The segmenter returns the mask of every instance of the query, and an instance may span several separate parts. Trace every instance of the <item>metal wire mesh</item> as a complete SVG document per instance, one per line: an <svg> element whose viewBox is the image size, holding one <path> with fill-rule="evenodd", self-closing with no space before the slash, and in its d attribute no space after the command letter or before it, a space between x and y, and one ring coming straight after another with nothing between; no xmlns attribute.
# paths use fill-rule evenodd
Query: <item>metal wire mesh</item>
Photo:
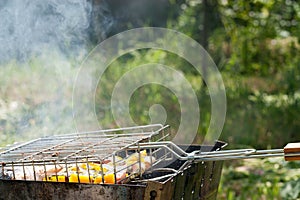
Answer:
<svg viewBox="0 0 300 200"><path fill-rule="evenodd" d="M52 136L38 139L0 151L0 161L2 164L0 175L0 179L11 179L24 180L45 181L68 182L91 183L114 183L125 182L129 179L141 176L144 171L151 167L155 159L150 152L139 148L140 143L159 141L163 140L169 135L167 126L158 125L151 125L89 132ZM134 149L128 149L132 146L138 147Z"/></svg>

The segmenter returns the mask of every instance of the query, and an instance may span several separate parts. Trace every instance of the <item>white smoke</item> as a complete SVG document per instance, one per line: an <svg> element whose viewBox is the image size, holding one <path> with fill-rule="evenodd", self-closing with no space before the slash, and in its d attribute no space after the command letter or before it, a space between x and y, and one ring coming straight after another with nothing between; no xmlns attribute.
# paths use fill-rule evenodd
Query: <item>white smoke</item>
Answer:
<svg viewBox="0 0 300 200"><path fill-rule="evenodd" d="M2 144L31 139L46 135L69 132L74 130L72 111L72 94L74 78L82 61L92 47L90 46L91 36L96 37L96 41L100 41L105 38L113 22L111 15L106 2L101 0L7 0L0 0L0 97L0 101L5 103L0 105L0 147L2 142ZM12 101L17 105L16 109L12 111L8 108Z"/></svg>
<svg viewBox="0 0 300 200"><path fill-rule="evenodd" d="M88 37L87 30L89 27L92 10L91 2L83 0L27 0L2 0L0 4L0 61L7 61L11 59L25 60L33 54L38 55L42 54L43 52L56 51L73 57L85 51L85 45Z"/></svg>

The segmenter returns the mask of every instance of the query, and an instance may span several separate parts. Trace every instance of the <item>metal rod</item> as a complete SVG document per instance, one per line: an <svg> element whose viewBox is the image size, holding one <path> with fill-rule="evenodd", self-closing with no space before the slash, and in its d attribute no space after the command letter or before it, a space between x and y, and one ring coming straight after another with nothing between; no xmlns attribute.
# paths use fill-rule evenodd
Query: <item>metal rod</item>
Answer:
<svg viewBox="0 0 300 200"><path fill-rule="evenodd" d="M101 175L101 179L102 178L101 182L104 183L104 172L102 160L101 160L100 164L101 172L100 171Z"/></svg>
<svg viewBox="0 0 300 200"><path fill-rule="evenodd" d="M40 139L41 138L37 139L24 143L14 147L2 152L0 152L0 155L5 154L9 152L22 147L33 143L40 140Z"/></svg>
<svg viewBox="0 0 300 200"><path fill-rule="evenodd" d="M138 163L139 169L140 179L142 176L142 163L141 159L142 161L141 155L141 151L139 143L138 144L138 152L137 150L138 154Z"/></svg>
<svg viewBox="0 0 300 200"><path fill-rule="evenodd" d="M115 152L113 155L113 163L114 177L114 182L115 184L117 179L116 172L117 174L116 170L116 166L115 162L116 164Z"/></svg>
<svg viewBox="0 0 300 200"><path fill-rule="evenodd" d="M68 166L67 160L65 160L65 165L66 173L66 177L69 177ZM65 179L66 179L66 178L65 177Z"/></svg>
<svg viewBox="0 0 300 200"><path fill-rule="evenodd" d="M15 175L14 164L13 162L11 163L12 167L13 179L15 180L16 179Z"/></svg>
<svg viewBox="0 0 300 200"><path fill-rule="evenodd" d="M140 146L146 149L157 149L154 151L158 151L159 149L163 149L168 152L172 154L176 158L180 160L194 160L195 162L206 161L232 160L243 159L259 158L276 157L289 157L300 156L300 152L298 153L287 153L285 154L283 149L260 150L252 149L245 149L225 150L209 152L205 152L195 151L191 153L187 153L175 144L172 142L151 142L149 143L141 143ZM137 149L137 146L131 146L130 149Z"/></svg>
<svg viewBox="0 0 300 200"><path fill-rule="evenodd" d="M80 135L93 134L106 133L122 131L138 130L139 129L152 128L156 127L159 128L155 131L151 131L153 132L157 132L161 130L164 126L161 124L153 124L149 125L136 126L130 127L119 128L111 129L102 130L92 131L76 133L73 133L61 135L55 135L51 137L60 137L71 136ZM131 132L130 134L132 134Z"/></svg>
<svg viewBox="0 0 300 200"><path fill-rule="evenodd" d="M29 158L33 158L33 156L41 154L46 151L57 148L58 147L64 144L74 141L76 138L74 138L63 142L56 145L54 145L50 147L34 153L23 158L24 160Z"/></svg>
<svg viewBox="0 0 300 200"><path fill-rule="evenodd" d="M86 163L88 174L89 183L92 183L91 174L90 175L90 170L89 166L90 168L89 164L88 157L86 159Z"/></svg>
<svg viewBox="0 0 300 200"><path fill-rule="evenodd" d="M43 162L44 172L46 181L48 182L48 179L46 166L45 162Z"/></svg>
<svg viewBox="0 0 300 200"><path fill-rule="evenodd" d="M32 160L32 165L34 176L34 181L36 181L36 174L34 162Z"/></svg>
<svg viewBox="0 0 300 200"><path fill-rule="evenodd" d="M57 168L56 162L54 160L55 171L55 175L57 183L58 181Z"/></svg>

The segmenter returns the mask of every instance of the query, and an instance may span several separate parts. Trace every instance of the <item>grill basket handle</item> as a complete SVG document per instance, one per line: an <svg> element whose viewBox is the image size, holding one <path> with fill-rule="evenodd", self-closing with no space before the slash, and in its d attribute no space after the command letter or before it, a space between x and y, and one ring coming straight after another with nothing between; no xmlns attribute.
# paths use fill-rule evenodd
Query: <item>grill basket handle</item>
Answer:
<svg viewBox="0 0 300 200"><path fill-rule="evenodd" d="M296 143L288 143L284 148L284 152L286 162L287 161L291 161L300 160L300 142Z"/></svg>

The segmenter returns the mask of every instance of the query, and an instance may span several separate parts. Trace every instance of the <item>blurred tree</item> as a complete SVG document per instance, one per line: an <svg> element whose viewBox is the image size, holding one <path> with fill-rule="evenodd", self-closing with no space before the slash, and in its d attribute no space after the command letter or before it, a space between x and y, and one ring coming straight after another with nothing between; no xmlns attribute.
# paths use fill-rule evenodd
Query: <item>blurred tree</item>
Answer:
<svg viewBox="0 0 300 200"><path fill-rule="evenodd" d="M273 0L265 1L261 0L253 1L223 0L219 2L219 9L226 33L230 38L230 46L232 53L228 67L237 70L242 74L249 73L258 73L262 75L265 75L269 73L273 74L277 72L282 64L291 62L289 61L294 58L289 56L294 54L296 43L292 38L297 36L299 41L299 26L297 21L300 14L298 1L286 0ZM285 49L278 49L276 48L289 47ZM283 44L275 45L282 42Z"/></svg>

